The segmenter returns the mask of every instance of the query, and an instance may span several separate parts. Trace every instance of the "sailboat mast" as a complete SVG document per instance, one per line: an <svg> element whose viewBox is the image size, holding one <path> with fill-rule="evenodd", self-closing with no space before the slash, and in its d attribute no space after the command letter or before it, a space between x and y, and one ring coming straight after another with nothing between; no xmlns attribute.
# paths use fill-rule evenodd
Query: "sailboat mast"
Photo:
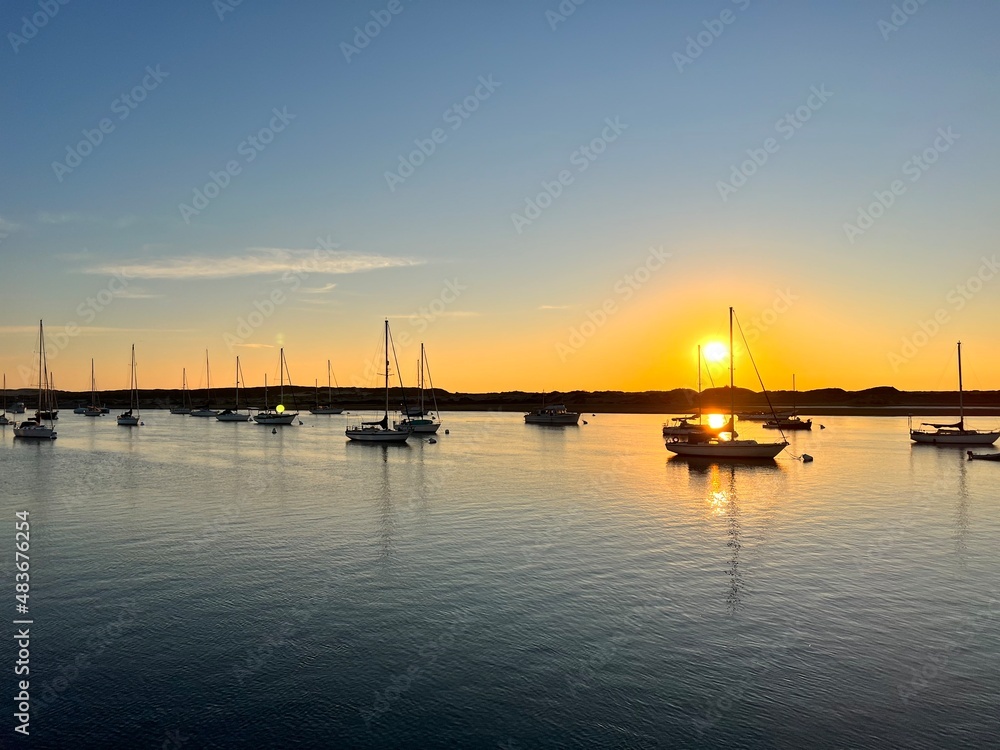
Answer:
<svg viewBox="0 0 1000 750"><path fill-rule="evenodd" d="M732 426L735 433L735 403L734 380L734 364L733 360L734 356L733 343L733 308L729 307L729 342L730 364L730 377L731 407L730 414Z"/></svg>
<svg viewBox="0 0 1000 750"><path fill-rule="evenodd" d="M962 368L961 349L961 342L959 341L957 345L958 361L959 393L960 419L960 429L964 429L964 405L963 382Z"/></svg>
<svg viewBox="0 0 1000 750"><path fill-rule="evenodd" d="M420 410L423 415L424 409L424 358L425 354L423 341L421 344L420 371Z"/></svg>
<svg viewBox="0 0 1000 750"><path fill-rule="evenodd" d="M210 406L211 402L211 392L210 369L209 356L209 352L206 348L206 363L207 385L207 402L206 406Z"/></svg>
<svg viewBox="0 0 1000 750"><path fill-rule="evenodd" d="M332 369L331 361L328 358L328 405L333 406L331 377Z"/></svg>
<svg viewBox="0 0 1000 750"><path fill-rule="evenodd" d="M237 355L236 360L236 406L235 411L239 411L239 392L240 370L239 358Z"/></svg>
<svg viewBox="0 0 1000 750"><path fill-rule="evenodd" d="M389 327L388 320L386 317L385 322L385 417L388 418L389 394L389 368L390 362L388 354L389 346Z"/></svg>
<svg viewBox="0 0 1000 750"><path fill-rule="evenodd" d="M43 395L42 362L44 358L43 322L40 319L39 350L38 393L38 409L39 413L38 418L38 424L41 425L41 418L40 413L43 409L42 402Z"/></svg>
<svg viewBox="0 0 1000 750"><path fill-rule="evenodd" d="M703 414L701 392L702 392L701 373L701 345L699 344L697 348L697 355L698 375L697 379L698 387L698 400L699 420L699 424L702 424L703 420Z"/></svg>
<svg viewBox="0 0 1000 750"><path fill-rule="evenodd" d="M795 374L793 373L793 402L792 406L794 406L792 410L794 415L796 408L796 391Z"/></svg>
<svg viewBox="0 0 1000 750"><path fill-rule="evenodd" d="M279 360L279 375L280 381L279 404L283 403L284 399L283 395L284 367L284 363L283 346L280 350Z"/></svg>

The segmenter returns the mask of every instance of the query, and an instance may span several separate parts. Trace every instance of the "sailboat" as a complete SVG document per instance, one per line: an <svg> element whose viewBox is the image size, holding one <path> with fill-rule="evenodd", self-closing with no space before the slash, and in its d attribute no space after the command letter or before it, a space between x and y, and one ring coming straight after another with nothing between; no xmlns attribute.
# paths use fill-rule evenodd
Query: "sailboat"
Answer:
<svg viewBox="0 0 1000 750"><path fill-rule="evenodd" d="M735 429L735 399L733 353L733 326L734 310L729 307L729 325L730 329L729 354L730 388L731 401L729 422L726 428L729 438L724 440L720 434L709 437L697 435L690 436L687 441L666 441L665 446L669 451L684 457L721 459L726 460L751 460L756 459L771 460L787 446L788 442L763 443L750 439L738 439L738 434Z"/></svg>
<svg viewBox="0 0 1000 750"><path fill-rule="evenodd" d="M763 427L769 429L778 429L783 431L796 430L812 430L812 419L803 420L797 415L795 401L796 395L795 376L793 373L792 378L792 396L793 400L791 413L785 416L779 415L766 420Z"/></svg>
<svg viewBox="0 0 1000 750"><path fill-rule="evenodd" d="M6 377L5 372L3 375L3 410L0 414L0 426L6 426L12 423L6 415L7 409L7 400Z"/></svg>
<svg viewBox="0 0 1000 750"><path fill-rule="evenodd" d="M265 410L258 413L253 419L259 424L268 425L291 425L298 416L298 412L286 412L283 403L284 397L283 393L284 383L284 377L287 371L287 364L281 347L279 357L279 374L281 385L279 405L273 410L268 409L266 383L265 375ZM291 379L289 374L289 384L291 387Z"/></svg>
<svg viewBox="0 0 1000 750"><path fill-rule="evenodd" d="M190 415L192 410L190 393L187 387L186 374L186 368L182 368L182 381L181 402L181 406L171 407L169 411L170 414L181 415Z"/></svg>
<svg viewBox="0 0 1000 750"><path fill-rule="evenodd" d="M91 367L91 391L90 404L74 411L88 417L99 417L107 413L99 403L96 392L96 383L94 369L94 361L92 358Z"/></svg>
<svg viewBox="0 0 1000 750"><path fill-rule="evenodd" d="M52 413L51 395L48 389L49 384L44 342L43 324L40 319L39 335L38 409L36 413L40 414L46 411ZM41 419L37 417L35 419L22 422L14 428L14 437L30 439L57 439L57 434L50 421L48 427L44 426Z"/></svg>
<svg viewBox="0 0 1000 750"><path fill-rule="evenodd" d="M207 390L206 405L198 409L193 409L188 412L190 416L207 418L217 416L218 411L211 409L211 386L210 373L209 354L206 348L206 363L207 385Z"/></svg>
<svg viewBox="0 0 1000 750"><path fill-rule="evenodd" d="M393 443L397 444L405 442L412 433L408 430L393 429L389 427L389 379L390 367L389 350L391 338L388 319L385 319L385 408L383 417L380 421L366 422L361 422L360 425L347 427L345 434L350 440L362 442L388 444Z"/></svg>
<svg viewBox="0 0 1000 750"><path fill-rule="evenodd" d="M693 435L702 435L707 438L719 434L722 428L714 428L703 423L703 410L701 401L702 385L701 377L702 371L702 361L701 344L697 346L698 356L698 415L675 417L671 419L672 425L664 424L662 428L662 437L676 440L687 439ZM698 420L697 424L692 423L696 416Z"/></svg>
<svg viewBox="0 0 1000 750"><path fill-rule="evenodd" d="M328 360L328 398L326 404L321 405L319 401L319 393L318 380L316 386L316 407L310 410L311 414L322 415L334 415L343 413L343 408L333 406L332 390L331 383L332 368L330 360Z"/></svg>
<svg viewBox="0 0 1000 750"><path fill-rule="evenodd" d="M922 443L952 445L986 445L993 444L1000 436L1000 430L994 431L967 429L964 423L964 397L962 371L961 341L957 344L960 422L949 424L922 423L921 427L928 427L933 429L925 430L909 428L911 440L917 443Z"/></svg>
<svg viewBox="0 0 1000 750"><path fill-rule="evenodd" d="M421 342L421 355L418 372L419 390L420 394L418 404L414 407L406 410L406 418L393 425L398 430L408 430L413 433L420 434L435 434L441 426L440 418L434 419L437 412L436 394L433 388L433 382L431 376L431 390L434 403L434 411L429 413L425 411L425 395L424 380L425 368L430 377L430 368L426 360L425 347Z"/></svg>
<svg viewBox="0 0 1000 750"><path fill-rule="evenodd" d="M251 420L250 412L242 413L240 411L239 395L240 383L242 376L239 358L237 355L236 362L236 396L235 407L232 409L226 409L216 415L217 420L221 422L247 422Z"/></svg>
<svg viewBox="0 0 1000 750"><path fill-rule="evenodd" d="M134 344L132 345L130 379L130 400L129 409L117 417L117 424L121 426L127 426L131 427L140 425L136 365Z"/></svg>
<svg viewBox="0 0 1000 750"><path fill-rule="evenodd" d="M57 400L55 396L54 381L54 373L50 372L48 376L47 390L49 395L49 402L46 409L39 408L35 413L36 420L58 420Z"/></svg>

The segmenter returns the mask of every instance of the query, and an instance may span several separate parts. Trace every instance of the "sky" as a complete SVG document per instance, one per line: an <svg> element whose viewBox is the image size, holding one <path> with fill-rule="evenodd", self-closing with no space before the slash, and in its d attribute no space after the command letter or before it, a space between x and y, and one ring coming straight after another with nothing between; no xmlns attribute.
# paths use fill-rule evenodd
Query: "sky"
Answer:
<svg viewBox="0 0 1000 750"><path fill-rule="evenodd" d="M282 345L295 384L325 382L329 359L340 385L373 385L383 319L390 319L404 381L411 385L423 341L435 386L452 390L657 390L696 385L696 346L726 339L732 305L767 387L844 388L952 389L956 386L955 342L962 339L967 389L1000 389L996 312L1000 290L995 178L1000 157L998 77L1000 8L988 2L696 2L516 1L494 4L397 0L337 3L212 0L121 5L12 0L1 9L0 150L0 364L11 387L27 386L36 363L38 320L45 320L49 366L60 389L86 390L93 358L99 388L128 387L131 344L135 343L141 388L178 387L185 367L192 387L205 386L205 350L210 352L213 384L231 385L237 355L249 386L276 378ZM758 386L739 346L736 383Z"/></svg>

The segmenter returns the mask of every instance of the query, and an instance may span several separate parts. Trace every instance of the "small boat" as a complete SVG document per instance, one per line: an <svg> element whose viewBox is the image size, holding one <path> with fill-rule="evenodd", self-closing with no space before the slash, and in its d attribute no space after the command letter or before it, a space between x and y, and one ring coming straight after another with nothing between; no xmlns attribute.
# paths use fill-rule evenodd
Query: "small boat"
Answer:
<svg viewBox="0 0 1000 750"><path fill-rule="evenodd" d="M803 420L797 415L795 403L796 393L795 376L793 373L792 380L793 387L792 392L793 404L791 414L780 416L775 414L773 418L765 421L763 427L767 429L777 429L783 431L791 431L812 430L812 419Z"/></svg>
<svg viewBox="0 0 1000 750"><path fill-rule="evenodd" d="M398 444L405 443L412 433L408 430L389 428L389 379L390 367L389 350L391 343L391 335L388 320L386 318L384 331L385 345L385 404L384 415L381 420L361 423L355 426L348 426L345 431L345 435L352 441L368 443L389 444ZM395 356L394 346L393 355Z"/></svg>
<svg viewBox="0 0 1000 750"><path fill-rule="evenodd" d="M433 434L437 432L441 425L440 419L434 419L437 411L436 395L433 388L433 383L431 377L431 389L434 406L433 412L425 412L425 394L424 381L425 367L429 377L430 375L429 364L426 364L425 345L421 342L421 358L418 366L419 400L415 407L407 408L405 412L406 416L402 421L393 424L397 430L407 430L416 434Z"/></svg>
<svg viewBox="0 0 1000 750"><path fill-rule="evenodd" d="M965 428L964 419L964 398L962 372L961 347L961 342L957 343L960 418L957 423L951 424L921 423L921 427L933 428L929 430L914 429L909 425L910 439L917 443L944 445L989 445L995 443L1000 436L1000 430L978 430Z"/></svg>
<svg viewBox="0 0 1000 750"><path fill-rule="evenodd" d="M309 411L315 415L335 415L343 413L343 408L333 406L332 389L331 384L332 368L330 360L328 360L328 398L326 404L320 404L319 397L318 379L316 383L316 406Z"/></svg>
<svg viewBox="0 0 1000 750"><path fill-rule="evenodd" d="M982 454L975 454L971 451L967 451L968 460L972 461L972 460L995 461L1000 462L1000 453Z"/></svg>
<svg viewBox="0 0 1000 750"><path fill-rule="evenodd" d="M91 395L90 404L79 408L73 411L88 417L99 417L108 412L99 403L96 392L96 383L94 371L94 361L92 358L91 367L92 371L91 376Z"/></svg>
<svg viewBox="0 0 1000 750"><path fill-rule="evenodd" d="M733 361L733 330L734 310L730 306L729 311L729 361L731 405L729 422L718 435L705 438L699 435L689 436L686 441L678 438L666 440L665 448L681 457L696 458L706 458L726 460L772 460L788 445L787 441L768 443L761 443L752 439L739 439L736 429L734 372ZM723 435L729 436L723 440Z"/></svg>
<svg viewBox="0 0 1000 750"><path fill-rule="evenodd" d="M207 390L206 405L198 409L191 409L188 413L192 417L208 418L217 416L218 411L211 408L211 387L210 374L209 353L206 349L206 360Z"/></svg>
<svg viewBox="0 0 1000 750"><path fill-rule="evenodd" d="M6 377L5 372L3 375L3 412L0 412L0 426L6 426L11 424L11 421L6 417L7 407L7 400Z"/></svg>
<svg viewBox="0 0 1000 750"><path fill-rule="evenodd" d="M545 406L524 415L525 424L566 426L577 425L580 417L579 413L567 411L565 405L559 404Z"/></svg>
<svg viewBox="0 0 1000 750"><path fill-rule="evenodd" d="M252 419L249 410L245 413L240 412L239 395L240 382L242 378L241 368L238 355L236 361L236 396L235 407L232 409L225 409L216 415L216 419L221 422L248 422Z"/></svg>
<svg viewBox="0 0 1000 750"><path fill-rule="evenodd" d="M182 380L181 405L169 408L169 413L176 415L190 415L192 410L190 393L187 387L186 374L186 368L182 368Z"/></svg>
<svg viewBox="0 0 1000 750"><path fill-rule="evenodd" d="M267 383L265 374L265 410L255 415L254 419L258 424L267 425L292 425L298 416L298 412L287 412L283 403L284 398L283 393L284 377L288 367L281 347L279 357L279 376L281 380L281 386L279 403L273 411L269 409L267 398ZM289 374L289 383L291 387L291 379Z"/></svg>
<svg viewBox="0 0 1000 750"><path fill-rule="evenodd" d="M140 422L135 353L133 343L132 348L130 378L130 402L129 409L121 414L117 418L117 424L120 426L128 426L130 427L139 426Z"/></svg>
<svg viewBox="0 0 1000 750"><path fill-rule="evenodd" d="M39 333L39 348L38 407L37 414L47 413L51 414L54 410L52 406L45 351L43 325L40 320ZM33 420L25 421L14 427L14 438L54 440L58 437L51 423L47 427L42 424L42 419L37 417Z"/></svg>

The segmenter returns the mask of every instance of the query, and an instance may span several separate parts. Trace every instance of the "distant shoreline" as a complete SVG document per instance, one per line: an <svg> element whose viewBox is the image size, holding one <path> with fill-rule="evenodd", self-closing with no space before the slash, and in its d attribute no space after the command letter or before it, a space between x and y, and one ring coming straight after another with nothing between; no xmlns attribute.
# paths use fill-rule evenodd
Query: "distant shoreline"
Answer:
<svg viewBox="0 0 1000 750"><path fill-rule="evenodd" d="M729 388L713 388L699 395L691 389L635 392L611 391L581 391L538 393L518 391L483 393L450 392L439 389L425 392L425 404L430 408L436 398L440 411L491 411L523 413L547 404L565 404L568 409L585 413L679 414L696 412L700 401L706 411L725 412L730 408ZM900 391L890 386L857 391L822 389L801 392L777 391L764 394L737 388L734 394L737 411L768 411L768 400L778 412L790 410L794 401L798 413L808 416L949 416L958 414L958 393L949 391ZM334 404L351 412L384 408L384 393L381 389L341 388L333 391ZM971 391L964 394L965 414L969 416L1000 416L1000 391ZM140 391L140 408L167 408L180 404L182 392L178 389L149 389ZM285 387L285 406L305 412L316 403L315 389L311 387ZM55 391L60 408L67 411L89 402L90 392ZM240 407L264 408L264 388L249 388L240 391ZM98 394L103 405L113 408L128 408L129 391L117 390ZM231 388L212 389L211 406L217 408L235 407L235 389ZM8 390L7 402L23 401L34 411L35 391L26 389ZM202 389L187 392L196 407L206 404L206 391ZM397 387L391 394L393 408L402 405L403 397ZM267 391L269 406L276 406L277 389L272 388ZM406 389L405 397L409 405L416 403L414 389ZM326 388L320 388L320 401L326 401Z"/></svg>

